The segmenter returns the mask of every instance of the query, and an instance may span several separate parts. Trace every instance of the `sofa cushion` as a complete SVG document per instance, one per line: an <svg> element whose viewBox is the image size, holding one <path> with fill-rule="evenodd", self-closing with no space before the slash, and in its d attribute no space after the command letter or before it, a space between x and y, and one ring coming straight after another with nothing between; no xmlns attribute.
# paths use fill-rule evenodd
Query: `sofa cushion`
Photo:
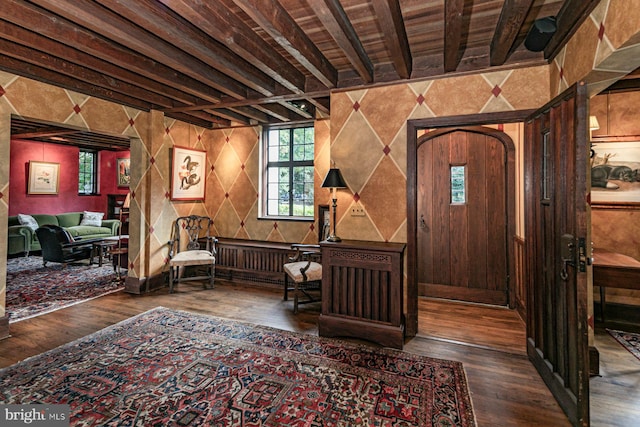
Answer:
<svg viewBox="0 0 640 427"><path fill-rule="evenodd" d="M64 228L75 238L79 237L83 238L87 236L111 236L112 232L111 228L106 227L102 227L86 226L78 225L76 226L68 227Z"/></svg>
<svg viewBox="0 0 640 427"><path fill-rule="evenodd" d="M58 225L64 228L75 226L77 226L81 223L82 212L68 212L55 215L57 216Z"/></svg>
<svg viewBox="0 0 640 427"><path fill-rule="evenodd" d="M105 213L100 212L96 212L84 211L80 225L85 226L91 226L100 227L102 224L102 219Z"/></svg>
<svg viewBox="0 0 640 427"><path fill-rule="evenodd" d="M34 231L39 227L39 225L37 221L30 215L22 214L18 214L17 216L20 224L23 225L27 226Z"/></svg>

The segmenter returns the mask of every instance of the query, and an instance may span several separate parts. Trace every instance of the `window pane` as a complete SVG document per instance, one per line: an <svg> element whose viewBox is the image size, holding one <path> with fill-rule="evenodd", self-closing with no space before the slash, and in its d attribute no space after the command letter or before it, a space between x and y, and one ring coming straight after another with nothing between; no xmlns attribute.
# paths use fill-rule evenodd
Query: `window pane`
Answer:
<svg viewBox="0 0 640 427"><path fill-rule="evenodd" d="M94 152L81 150L79 153L78 194L97 194L97 154Z"/></svg>
<svg viewBox="0 0 640 427"><path fill-rule="evenodd" d="M306 128L293 128L273 130L268 130L264 135L269 140L265 142L265 151L268 157L267 162L266 180L264 188L267 194L265 204L267 215L294 216L302 216L313 217L314 211L313 191L314 187L314 166L313 127Z"/></svg>
<svg viewBox="0 0 640 427"><path fill-rule="evenodd" d="M451 203L456 204L466 203L465 174L465 166L452 166L450 170L451 176Z"/></svg>

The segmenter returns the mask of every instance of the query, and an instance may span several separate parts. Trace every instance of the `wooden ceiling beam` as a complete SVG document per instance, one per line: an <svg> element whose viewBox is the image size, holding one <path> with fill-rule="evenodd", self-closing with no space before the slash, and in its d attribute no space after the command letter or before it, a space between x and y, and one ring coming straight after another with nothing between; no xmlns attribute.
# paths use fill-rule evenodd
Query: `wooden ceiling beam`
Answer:
<svg viewBox="0 0 640 427"><path fill-rule="evenodd" d="M152 106L148 103L139 99L129 96L88 83L82 81L70 76L53 71L49 69L25 62L21 60L5 56L0 63L0 69L18 75L22 76L70 90L85 94L145 111L149 111Z"/></svg>
<svg viewBox="0 0 640 427"><path fill-rule="evenodd" d="M490 65L493 66L503 65L507 60L534 1L535 0L505 0L501 12L490 46Z"/></svg>
<svg viewBox="0 0 640 427"><path fill-rule="evenodd" d="M373 0L374 9L381 28L383 32L387 48L399 77L403 79L410 79L412 72L412 56L405 28L402 14L398 0Z"/></svg>
<svg viewBox="0 0 640 427"><path fill-rule="evenodd" d="M296 93L303 93L305 83L305 76L290 63L269 44L255 33L250 27L240 20L220 1L213 1L205 2L193 0L158 0L198 28L225 45L232 51L252 64L287 89Z"/></svg>
<svg viewBox="0 0 640 427"><path fill-rule="evenodd" d="M150 107L157 106L169 107L175 104L171 99L166 97L118 80L96 71L61 59L44 52L34 55L32 49L4 39L0 39L0 54L17 59L60 74L71 76L90 85L94 85L101 88L119 93L126 96L136 98L140 100Z"/></svg>
<svg viewBox="0 0 640 427"><path fill-rule="evenodd" d="M170 108L163 110L165 112L171 112L188 111L204 109L208 109L231 108L241 106L249 106L262 104L266 104L283 101L292 101L306 99L312 99L318 97L329 97L331 92L327 91L311 92L304 94L295 94L274 96L272 97L255 98L242 100L224 100L218 103L212 104L201 105Z"/></svg>
<svg viewBox="0 0 640 427"><path fill-rule="evenodd" d="M335 87L337 83L337 71L317 47L277 0L232 0L236 4L273 38L276 42L313 75L329 88Z"/></svg>
<svg viewBox="0 0 640 427"><path fill-rule="evenodd" d="M175 101L186 104L202 103L202 99L160 83L149 78L122 68L80 51L66 46L49 38L23 28L6 21L0 20L0 34L6 39L32 49L37 46L40 51L55 54L59 58L75 64L80 64L104 76L95 80L96 84L102 81L105 88L113 85L117 85L119 81L147 90L154 94L162 95L174 101L166 105L175 105ZM30 54L35 59L37 55Z"/></svg>
<svg viewBox="0 0 640 427"><path fill-rule="evenodd" d="M445 0L444 33L444 73L456 71L461 57L463 16L464 6L464 0Z"/></svg>
<svg viewBox="0 0 640 427"><path fill-rule="evenodd" d="M364 48L361 43L359 38L344 10L338 0L320 0L314 3L314 9L318 17L328 31L354 67L360 75L365 83L373 83L373 65Z"/></svg>
<svg viewBox="0 0 640 427"><path fill-rule="evenodd" d="M60 128L51 127L42 128L33 130L28 132L18 133L12 133L11 138L14 139L30 139L48 137L65 135L76 134L81 131L75 130L60 130Z"/></svg>
<svg viewBox="0 0 640 427"><path fill-rule="evenodd" d="M87 29L108 38L126 47L147 57L164 64L227 95L239 98L248 97L248 88L228 76L196 59L161 39L132 24L111 11L93 2L88 1L40 0L33 0L34 3Z"/></svg>
<svg viewBox="0 0 640 427"><path fill-rule="evenodd" d="M547 59L554 58L559 52L569 39L594 9L600 2L600 0L566 0L556 16L556 22L557 30L551 39L544 51L544 57Z"/></svg>
<svg viewBox="0 0 640 427"><path fill-rule="evenodd" d="M87 53L108 62L155 80L164 85L178 89L210 102L217 102L223 97L220 92L188 76L121 46L111 43L105 38L85 29L81 28L62 18L51 19L51 14L38 7L19 0L2 0L0 4L0 15L3 19L25 28L37 28L38 32L44 36L62 42L66 45ZM32 46L35 50L39 46ZM51 53L60 56L56 52Z"/></svg>
<svg viewBox="0 0 640 427"><path fill-rule="evenodd" d="M217 41L211 38L165 6L155 1L141 0L126 3L116 0L95 0L118 15L128 16L131 21L148 32L165 41L172 50L166 53L172 56L176 56L176 52L186 52L204 63L263 95L268 96L275 94L276 90L275 81L264 73ZM165 52L167 45L154 45L154 49ZM140 32L136 30L128 31L134 35Z"/></svg>

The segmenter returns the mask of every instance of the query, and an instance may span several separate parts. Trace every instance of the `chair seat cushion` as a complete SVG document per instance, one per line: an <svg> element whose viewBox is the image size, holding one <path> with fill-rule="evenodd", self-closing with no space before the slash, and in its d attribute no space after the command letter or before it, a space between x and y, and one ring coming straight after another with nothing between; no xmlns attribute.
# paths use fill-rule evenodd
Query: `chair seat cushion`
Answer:
<svg viewBox="0 0 640 427"><path fill-rule="evenodd" d="M215 258L210 251L202 250L190 250L181 252L180 252L173 257L170 261L170 265L175 266L180 266L201 265L208 262L215 263Z"/></svg>
<svg viewBox="0 0 640 427"><path fill-rule="evenodd" d="M289 277L295 282L299 283L304 281L301 269L305 268L309 262L307 261L299 261L296 262L284 264L283 268ZM306 271L307 281L316 281L322 279L322 265L316 262L311 262L309 267Z"/></svg>

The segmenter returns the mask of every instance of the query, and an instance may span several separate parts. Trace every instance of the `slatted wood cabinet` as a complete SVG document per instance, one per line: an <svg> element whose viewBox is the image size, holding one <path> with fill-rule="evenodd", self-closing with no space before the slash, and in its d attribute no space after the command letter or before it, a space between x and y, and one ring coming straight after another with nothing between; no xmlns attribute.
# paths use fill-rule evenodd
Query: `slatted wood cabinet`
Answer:
<svg viewBox="0 0 640 427"><path fill-rule="evenodd" d="M404 343L403 286L403 264L405 244L361 241L321 242L323 271L322 292L322 310L319 319L319 335L327 337L349 337L365 339L388 347L402 348Z"/></svg>

